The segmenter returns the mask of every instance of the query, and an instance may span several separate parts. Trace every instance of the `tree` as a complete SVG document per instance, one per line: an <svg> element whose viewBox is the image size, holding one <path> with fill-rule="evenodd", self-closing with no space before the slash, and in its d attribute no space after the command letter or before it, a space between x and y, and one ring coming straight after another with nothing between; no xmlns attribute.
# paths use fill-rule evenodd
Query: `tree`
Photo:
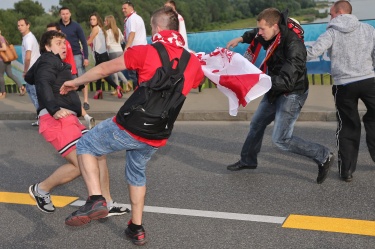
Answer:
<svg viewBox="0 0 375 249"><path fill-rule="evenodd" d="M22 35L18 32L17 27L17 22L20 17L15 11L11 10L0 10L0 20L1 34L7 39L9 43L16 44L20 44L22 39Z"/></svg>
<svg viewBox="0 0 375 249"><path fill-rule="evenodd" d="M45 13L44 9L41 4L38 1L34 2L30 0L23 0L14 4L15 12L26 18L30 19L30 17L35 16L40 16L44 14Z"/></svg>

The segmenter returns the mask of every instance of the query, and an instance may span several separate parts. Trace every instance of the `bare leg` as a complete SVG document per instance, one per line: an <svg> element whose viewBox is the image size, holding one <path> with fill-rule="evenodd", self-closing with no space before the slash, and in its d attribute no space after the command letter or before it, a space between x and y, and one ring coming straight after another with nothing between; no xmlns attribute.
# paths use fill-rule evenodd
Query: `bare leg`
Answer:
<svg viewBox="0 0 375 249"><path fill-rule="evenodd" d="M87 85L83 88L82 92L83 92L84 101L85 103L89 103L88 100L88 93L89 85Z"/></svg>
<svg viewBox="0 0 375 249"><path fill-rule="evenodd" d="M84 117L87 113L85 109L82 107L81 108L82 116Z"/></svg>
<svg viewBox="0 0 375 249"><path fill-rule="evenodd" d="M103 195L107 202L112 200L110 195L109 184L109 175L106 161L106 157L104 156L98 158L94 156L88 154L84 154L78 156L81 172L87 187L89 196L94 195Z"/></svg>
<svg viewBox="0 0 375 249"><path fill-rule="evenodd" d="M71 152L65 157L69 163L62 165L47 178L43 181L38 184L39 188L47 192L49 192L55 187L69 182L81 175L80 170L78 164L77 156L76 154L76 150L74 150Z"/></svg>
<svg viewBox="0 0 375 249"><path fill-rule="evenodd" d="M106 156L103 156L98 158L99 167L100 175L100 182L102 194L104 198L105 198L107 202L112 200L110 193L109 180L109 174L106 160Z"/></svg>
<svg viewBox="0 0 375 249"><path fill-rule="evenodd" d="M130 198L131 203L132 217L132 223L137 225L141 225L142 223L142 218L144 206L145 197L146 193L146 186L134 186L128 185Z"/></svg>
<svg viewBox="0 0 375 249"><path fill-rule="evenodd" d="M102 195L102 193L100 185L100 172L98 160L97 158L89 154L78 155L78 159L82 176L86 184L89 196L94 195Z"/></svg>

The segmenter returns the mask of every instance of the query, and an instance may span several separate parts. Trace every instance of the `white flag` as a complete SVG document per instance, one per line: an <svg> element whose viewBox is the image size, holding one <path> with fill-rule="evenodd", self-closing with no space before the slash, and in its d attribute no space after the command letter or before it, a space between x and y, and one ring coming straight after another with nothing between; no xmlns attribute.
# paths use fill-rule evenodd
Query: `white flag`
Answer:
<svg viewBox="0 0 375 249"><path fill-rule="evenodd" d="M232 116L237 116L239 105L246 106L251 101L268 92L272 85L270 77L264 73L245 58L242 55L226 49L218 47L213 52L206 54L201 52L196 54L202 65L202 69L206 77L216 84L219 90L228 97L229 103L229 114Z"/></svg>

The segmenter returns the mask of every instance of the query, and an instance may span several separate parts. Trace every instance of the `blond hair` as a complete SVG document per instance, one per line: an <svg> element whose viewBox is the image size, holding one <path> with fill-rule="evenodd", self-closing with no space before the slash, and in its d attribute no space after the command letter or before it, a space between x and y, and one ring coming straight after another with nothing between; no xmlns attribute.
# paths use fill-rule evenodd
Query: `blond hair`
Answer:
<svg viewBox="0 0 375 249"><path fill-rule="evenodd" d="M116 21L113 15L108 15L110 16L106 16L105 19L107 22L107 30L110 29L111 29L114 35L116 41L118 41L119 37L119 30L117 26Z"/></svg>

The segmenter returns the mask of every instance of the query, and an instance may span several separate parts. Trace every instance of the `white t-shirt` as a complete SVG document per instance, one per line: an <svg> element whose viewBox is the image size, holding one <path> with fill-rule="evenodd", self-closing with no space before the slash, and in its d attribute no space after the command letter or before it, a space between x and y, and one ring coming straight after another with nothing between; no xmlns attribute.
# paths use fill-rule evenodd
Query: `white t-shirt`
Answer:
<svg viewBox="0 0 375 249"><path fill-rule="evenodd" d="M121 45L121 42L123 42L124 38L122 33L120 29L118 29L119 35L118 39L116 42L114 35L111 28L106 31L107 33L107 41L106 39L108 51L110 53L119 52L123 52Z"/></svg>
<svg viewBox="0 0 375 249"><path fill-rule="evenodd" d="M27 35L23 36L22 45L22 55L23 63L25 63L25 59L26 51L31 51L31 57L30 64L28 69L30 69L39 57L40 55L39 45L37 40L33 34L31 33L33 32L29 32Z"/></svg>
<svg viewBox="0 0 375 249"><path fill-rule="evenodd" d="M125 24L126 28L125 26L126 42L127 42L129 35L130 32L135 32L135 36L133 42L131 46L142 45L146 45L147 43L146 35L146 31L143 19L138 15L134 12L127 20Z"/></svg>
<svg viewBox="0 0 375 249"><path fill-rule="evenodd" d="M107 52L106 43L105 37L103 32L101 28L99 26L95 26L97 27L99 31L98 33L93 40L93 51L99 53L99 54L103 54L103 53Z"/></svg>
<svg viewBox="0 0 375 249"><path fill-rule="evenodd" d="M184 48L188 50L188 46L187 33L184 20L182 16L179 14L178 13L179 27L179 32L182 36L184 39L185 43Z"/></svg>

